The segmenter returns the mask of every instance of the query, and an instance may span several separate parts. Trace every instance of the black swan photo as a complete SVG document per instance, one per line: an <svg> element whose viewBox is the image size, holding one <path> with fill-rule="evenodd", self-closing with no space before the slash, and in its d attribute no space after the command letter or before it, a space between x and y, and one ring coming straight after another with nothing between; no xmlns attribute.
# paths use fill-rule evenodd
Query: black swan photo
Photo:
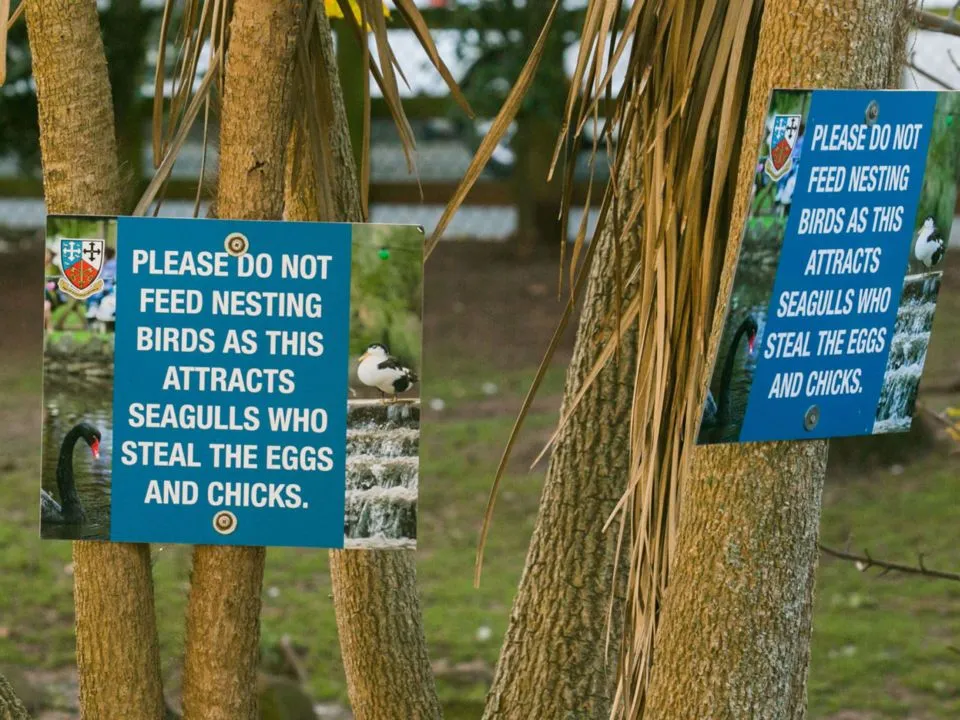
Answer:
<svg viewBox="0 0 960 720"><path fill-rule="evenodd" d="M49 217L44 282L42 470L40 496L40 533L43 538L108 540L110 536L111 463L113 420L114 322L101 322L106 316L104 308L116 307L116 219L95 217L83 218ZM71 295L62 279L70 273L68 243L89 241L93 252L103 252L96 290L81 298Z"/></svg>
<svg viewBox="0 0 960 720"><path fill-rule="evenodd" d="M737 328L732 340L727 348L719 383L718 394L715 399L712 390L708 390L707 400L705 404L702 422L702 427L713 428L725 426L730 417L731 401L731 387L738 358L738 351L744 337L746 337L748 357L752 354L759 327L752 315L747 315ZM745 396L742 404L737 408L741 416L745 408ZM745 366L741 362L738 369L743 372Z"/></svg>
<svg viewBox="0 0 960 720"><path fill-rule="evenodd" d="M59 504L50 493L41 488L41 522L46 523L71 524L81 524L86 518L75 480L73 455L75 447L80 439L84 440L89 447L94 460L99 459L101 434L97 428L87 422L81 422L73 427L66 435L61 445L56 468L56 482L60 499Z"/></svg>

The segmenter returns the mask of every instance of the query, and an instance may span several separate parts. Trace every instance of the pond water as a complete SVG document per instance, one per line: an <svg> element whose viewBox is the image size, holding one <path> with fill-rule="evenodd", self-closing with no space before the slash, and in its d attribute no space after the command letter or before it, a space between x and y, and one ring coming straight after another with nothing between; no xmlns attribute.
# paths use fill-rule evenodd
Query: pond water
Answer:
<svg viewBox="0 0 960 720"><path fill-rule="evenodd" d="M77 442L72 456L74 477L86 519L81 525L46 523L41 528L41 536L48 538L85 539L107 539L109 535L112 438L112 386L108 383L83 381L67 382L59 375L45 381L42 441L42 487L60 503L60 496L56 481L56 472L62 442L67 433L78 423L85 422L92 424L101 431L100 458L94 461L90 448L82 439Z"/></svg>

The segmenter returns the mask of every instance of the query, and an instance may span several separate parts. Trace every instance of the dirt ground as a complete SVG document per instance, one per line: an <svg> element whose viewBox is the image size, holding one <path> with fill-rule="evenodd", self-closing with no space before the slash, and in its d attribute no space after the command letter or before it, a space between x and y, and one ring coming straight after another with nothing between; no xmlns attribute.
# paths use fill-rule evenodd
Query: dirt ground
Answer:
<svg viewBox="0 0 960 720"><path fill-rule="evenodd" d="M474 358L494 369L507 370L537 366L556 327L564 306L557 298L559 275L559 253L543 249L533 258L520 262L506 244L463 241L442 242L427 262L425 274L424 355L429 358L433 349L454 352L461 358ZM575 323L574 318L557 355L558 364L565 365L572 348Z"/></svg>

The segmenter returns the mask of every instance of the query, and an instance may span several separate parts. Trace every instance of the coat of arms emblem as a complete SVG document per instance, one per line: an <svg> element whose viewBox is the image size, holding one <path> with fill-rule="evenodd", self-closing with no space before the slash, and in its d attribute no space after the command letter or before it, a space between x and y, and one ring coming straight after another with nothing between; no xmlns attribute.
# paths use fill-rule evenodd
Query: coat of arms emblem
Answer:
<svg viewBox="0 0 960 720"><path fill-rule="evenodd" d="M773 120L769 143L770 150L764 166L765 173L773 180L777 181L789 172L792 166L792 155L799 135L801 116L775 114Z"/></svg>
<svg viewBox="0 0 960 720"><path fill-rule="evenodd" d="M62 273L59 283L60 290L73 297L83 299L99 291L104 287L101 277L104 261L105 240L95 239L71 239L63 238L60 242L60 261Z"/></svg>

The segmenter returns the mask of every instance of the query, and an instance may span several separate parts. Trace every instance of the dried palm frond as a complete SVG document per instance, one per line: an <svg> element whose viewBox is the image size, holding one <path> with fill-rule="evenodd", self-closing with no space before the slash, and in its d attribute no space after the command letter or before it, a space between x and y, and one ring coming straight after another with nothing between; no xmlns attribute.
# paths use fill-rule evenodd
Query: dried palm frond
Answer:
<svg viewBox="0 0 960 720"><path fill-rule="evenodd" d="M152 142L155 173L134 214L144 214L164 190L176 159L192 127L203 109L203 168L206 158L212 110L216 110L216 99L222 95L232 0L166 0L162 17L155 83ZM329 67L332 55L320 51L319 16L339 15L361 47L364 67L364 121L361 184L365 218L369 171L370 75L377 81L398 131L410 171L414 172L415 137L402 106L397 77L405 81L388 40L386 18L391 14L379 0L307 0L297 56L296 76L298 85L294 111L296 126L291 152L303 152L321 174L330 171L332 156L329 141L327 109L322 102L325 84L336 67ZM420 11L411 0L393 0L399 14L418 39L429 59L448 85L452 95L468 115L474 114L437 50ZM170 73L167 68L167 50L172 37L176 38L177 55ZM370 52L366 31L373 33L377 51L375 60ZM203 169L198 182L195 215L199 208ZM210 57L205 75L200 78L203 57ZM172 30L176 18L180 29Z"/></svg>
<svg viewBox="0 0 960 720"><path fill-rule="evenodd" d="M324 0L324 6L325 14L331 18L344 18L344 12L338 0ZM349 4L356 20L360 22L362 13L361 8L357 0L350 0ZM390 17L390 11L388 6L384 3L383 10L385 17ZM368 31L371 29L367 26Z"/></svg>
<svg viewBox="0 0 960 720"><path fill-rule="evenodd" d="M26 0L21 0L14 11L10 13L10 0L0 0L0 87L5 83L7 70L6 64L7 46L7 38L8 32L22 15L26 5Z"/></svg>
<svg viewBox="0 0 960 720"><path fill-rule="evenodd" d="M10 13L10 0L0 0L0 85L4 84L6 77L7 26Z"/></svg>
<svg viewBox="0 0 960 720"><path fill-rule="evenodd" d="M640 258L624 255L612 282L617 311L603 325L615 329L595 346L595 364L563 412L553 443L604 366L611 361L629 329L638 347L630 416L630 468L622 496L607 526L619 519L620 543L627 542L629 560L625 632L620 644L619 681L614 703L614 716L634 718L642 714L660 608L676 541L680 484L688 474L706 392L706 355L736 182L749 80L763 0L638 0L621 19L619 0L589 0L554 164L563 156L567 167L563 213L569 205L572 156L585 127L597 122L601 105L608 111L603 143L612 150L610 179L603 191L598 223L591 243L581 225L569 257L570 293L558 328L519 415L496 475L483 525L477 563L477 577L499 483L521 424L582 288L601 233L618 249L631 233L640 235ZM484 162L481 152L444 215L451 218ZM626 64L625 80L617 99L610 100L614 68L622 59ZM629 299L622 297L627 285L635 289ZM484 142L495 144L500 138L492 134Z"/></svg>

